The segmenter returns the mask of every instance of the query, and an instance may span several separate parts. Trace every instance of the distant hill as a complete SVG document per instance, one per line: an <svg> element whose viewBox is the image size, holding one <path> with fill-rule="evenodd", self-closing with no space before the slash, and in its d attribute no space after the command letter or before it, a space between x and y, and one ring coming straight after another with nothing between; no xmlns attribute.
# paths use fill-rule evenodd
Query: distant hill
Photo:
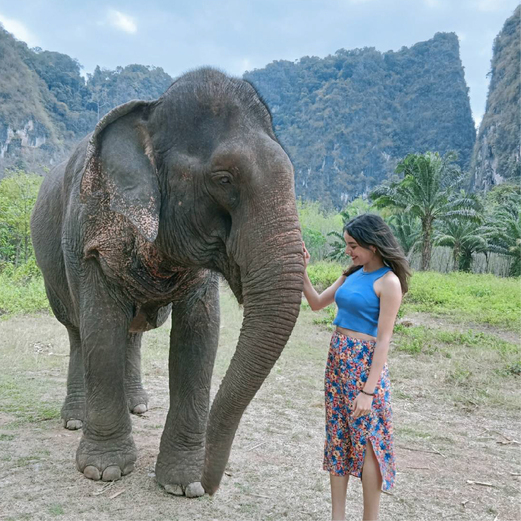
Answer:
<svg viewBox="0 0 521 521"><path fill-rule="evenodd" d="M453 149L458 153L460 166L468 169L475 140L475 132L459 49L458 37L453 33L437 33L431 40L394 52L381 53L372 48L341 50L325 58L305 57L296 62L276 61L263 68L246 73L244 77L256 86L271 108L278 136L295 165L297 195L341 207L346 201L364 193L391 175L398 160L411 152L437 151L441 154Z"/></svg>
<svg viewBox="0 0 521 521"><path fill-rule="evenodd" d="M508 18L494 42L490 76L490 82L485 114L481 123L473 154L471 171L474 188L485 191L495 185L505 182L514 182L518 184L521 178L521 144L520 100L521 82L520 72L521 52L521 6L518 6L512 16Z"/></svg>
<svg viewBox="0 0 521 521"><path fill-rule="evenodd" d="M459 43L455 34L438 33L431 40L394 52L381 53L372 48L341 50L326 58L304 57L296 62L276 61L261 69L246 73L244 77L256 86L271 108L277 133L295 165L297 195L340 208L347 201L367 191L392 175L397 161L410 152L457 150L462 168L468 168L475 134L459 51ZM0 178L6 167L17 167L39 172L65 158L75 143L93 129L98 119L114 107L131 99L156 99L167 89L173 79L160 68L132 64L112 70L96 69L84 79L79 62L64 54L29 48L0 27Z"/></svg>
<svg viewBox="0 0 521 521"><path fill-rule="evenodd" d="M173 80L163 69L138 65L119 67L113 71L98 68L85 80L81 73L81 64L65 54L28 48L26 44L17 40L0 26L0 179L6 167L15 167L40 172L67 157L74 144L93 129L100 117L116 106L132 99L155 99L165 91Z"/></svg>

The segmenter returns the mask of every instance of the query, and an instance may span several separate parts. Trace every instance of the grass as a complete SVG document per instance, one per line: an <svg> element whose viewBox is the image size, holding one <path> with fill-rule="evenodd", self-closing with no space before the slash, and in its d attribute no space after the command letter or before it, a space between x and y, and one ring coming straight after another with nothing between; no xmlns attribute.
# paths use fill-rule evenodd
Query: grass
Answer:
<svg viewBox="0 0 521 521"><path fill-rule="evenodd" d="M519 354L519 346L515 344L499 339L496 335L470 329L466 331L452 331L445 329L439 329L422 326L417 326L407 327L398 323L394 331L399 340L395 342L397 345L397 349L412 353L421 353L419 352L431 353L437 350L442 350L450 346L462 346L468 348L479 350L492 350L505 355L510 354ZM450 351L447 356L450 358Z"/></svg>
<svg viewBox="0 0 521 521"><path fill-rule="evenodd" d="M434 272L415 272L412 278L410 289L404 300L403 310L405 313L413 311L427 312L439 316L448 317L455 322L472 322L478 324L486 324L511 330L521 333L521 287L519 278L501 278L488 274L473 274L456 272L445 274Z"/></svg>
<svg viewBox="0 0 521 521"><path fill-rule="evenodd" d="M0 316L4 315L5 317L23 313L50 312L50 307L47 298L42 277L34 277L27 280L25 279L17 280L7 273L0 273Z"/></svg>
<svg viewBox="0 0 521 521"><path fill-rule="evenodd" d="M56 400L55 393L52 392L56 386L56 382L48 380L44 377L36 379L32 377L27 378L23 373L17 375L0 373L2 377L0 381L0 403L2 403L2 411L10 415L15 419L14 423L18 425L24 423L35 423L60 418L60 404Z"/></svg>

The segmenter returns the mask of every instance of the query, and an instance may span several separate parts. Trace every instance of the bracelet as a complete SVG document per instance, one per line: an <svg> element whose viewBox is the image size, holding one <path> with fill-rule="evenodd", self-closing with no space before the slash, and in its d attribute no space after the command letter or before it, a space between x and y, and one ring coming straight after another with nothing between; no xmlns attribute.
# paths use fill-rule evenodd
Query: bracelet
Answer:
<svg viewBox="0 0 521 521"><path fill-rule="evenodd" d="M375 396L376 393L372 392L374 393L369 393L362 389L361 392L366 395L371 396Z"/></svg>

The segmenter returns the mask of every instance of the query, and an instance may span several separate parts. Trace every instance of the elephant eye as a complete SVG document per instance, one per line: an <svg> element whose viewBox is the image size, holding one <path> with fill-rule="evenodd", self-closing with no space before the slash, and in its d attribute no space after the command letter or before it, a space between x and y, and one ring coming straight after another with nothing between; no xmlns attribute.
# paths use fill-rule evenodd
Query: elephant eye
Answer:
<svg viewBox="0 0 521 521"><path fill-rule="evenodd" d="M220 171L222 172L217 172L212 175L213 181L220 185L228 185L232 183L232 175L228 172L224 172Z"/></svg>

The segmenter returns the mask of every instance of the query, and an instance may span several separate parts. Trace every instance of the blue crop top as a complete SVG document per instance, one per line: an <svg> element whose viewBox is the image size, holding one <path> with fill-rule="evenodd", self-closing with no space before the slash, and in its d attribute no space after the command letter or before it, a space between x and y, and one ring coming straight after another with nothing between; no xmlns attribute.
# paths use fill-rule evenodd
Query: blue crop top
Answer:
<svg viewBox="0 0 521 521"><path fill-rule="evenodd" d="M367 273L362 268L348 276L340 288L336 291L335 298L335 302L338 307L338 311L333 324L343 328L367 334L376 337L377 335L377 328L380 310L380 299L376 294L373 287L374 282L392 269L384 265L382 268Z"/></svg>

